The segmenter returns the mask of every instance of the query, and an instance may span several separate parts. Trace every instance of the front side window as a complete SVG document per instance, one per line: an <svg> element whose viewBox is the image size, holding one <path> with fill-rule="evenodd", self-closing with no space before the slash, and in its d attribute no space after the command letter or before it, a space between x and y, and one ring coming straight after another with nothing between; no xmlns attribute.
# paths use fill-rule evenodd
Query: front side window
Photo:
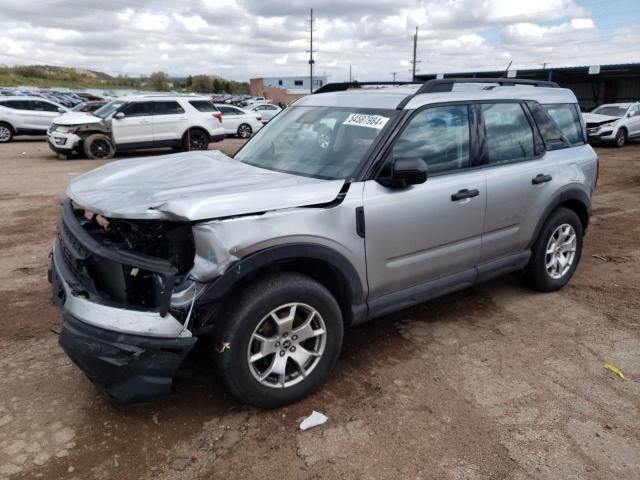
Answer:
<svg viewBox="0 0 640 480"><path fill-rule="evenodd" d="M163 115L184 114L185 112L181 105L175 101L159 101L154 103L155 111L155 115Z"/></svg>
<svg viewBox="0 0 640 480"><path fill-rule="evenodd" d="M343 179L351 176L375 140L389 122L398 112L394 110L344 107L301 107L287 108L264 128L259 131L235 156L236 160L262 168L311 177L327 179Z"/></svg>
<svg viewBox="0 0 640 480"><path fill-rule="evenodd" d="M151 108L150 102L135 102L128 105L121 110L127 117L135 117L146 116L151 115Z"/></svg>
<svg viewBox="0 0 640 480"><path fill-rule="evenodd" d="M126 102L121 100L117 100L109 103L99 108L93 112L93 115L104 119L121 108Z"/></svg>
<svg viewBox="0 0 640 480"><path fill-rule="evenodd" d="M584 143L581 120L574 104L548 104L543 106L549 115L555 122L572 146L575 145L579 145Z"/></svg>
<svg viewBox="0 0 640 480"><path fill-rule="evenodd" d="M55 105L48 102L42 101L33 101L34 105L34 109L38 111L57 112L59 107Z"/></svg>
<svg viewBox="0 0 640 480"><path fill-rule="evenodd" d="M527 160L535 157L534 140L533 131L522 107L519 103L498 103L494 104L482 104L481 109L484 117L489 164L507 163Z"/></svg>
<svg viewBox="0 0 640 480"><path fill-rule="evenodd" d="M470 137L468 105L454 105L448 106L428 108L416 114L401 134L393 148L393 158L421 158L427 163L430 175L446 173L470 167L469 146Z"/></svg>

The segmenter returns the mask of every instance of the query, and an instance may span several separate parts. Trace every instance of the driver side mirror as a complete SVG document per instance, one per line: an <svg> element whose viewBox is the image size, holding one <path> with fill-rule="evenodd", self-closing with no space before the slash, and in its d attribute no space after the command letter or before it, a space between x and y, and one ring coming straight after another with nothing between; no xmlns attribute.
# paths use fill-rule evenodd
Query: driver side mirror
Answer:
<svg viewBox="0 0 640 480"><path fill-rule="evenodd" d="M126 116L124 112L118 112L112 117L119 120L125 118L125 116Z"/></svg>
<svg viewBox="0 0 640 480"><path fill-rule="evenodd" d="M411 185L422 184L428 179L428 166L422 158L416 157L414 158L397 158L393 162L390 176L379 179L379 183L390 188L404 188Z"/></svg>
<svg viewBox="0 0 640 480"><path fill-rule="evenodd" d="M62 113L60 114L66 113L67 110L61 107L57 109L58 113Z"/></svg>

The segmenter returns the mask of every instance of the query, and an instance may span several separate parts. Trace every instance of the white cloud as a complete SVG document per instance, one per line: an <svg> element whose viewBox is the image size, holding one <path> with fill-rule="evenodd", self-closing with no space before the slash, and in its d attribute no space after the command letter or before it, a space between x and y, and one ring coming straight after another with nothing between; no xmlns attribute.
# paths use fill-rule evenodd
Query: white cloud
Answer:
<svg viewBox="0 0 640 480"><path fill-rule="evenodd" d="M167 29L171 23L171 21L168 16L161 14L154 14L145 12L138 16L134 23L134 27L139 30L146 31L154 31L161 32L167 30Z"/></svg>
<svg viewBox="0 0 640 480"><path fill-rule="evenodd" d="M179 2L138 0L99 2L95 0L57 0L55 9L43 9L41 0L6 2L0 10L0 64L57 63L115 73L142 74L163 70L174 76L203 73L216 74L239 80L262 76L307 74L308 70L308 3L288 0L183 0ZM513 59L515 68L538 66L541 62L551 62L554 66L598 63L613 63L637 60L637 49L629 48L640 41L637 34L638 14L619 19L620 28L607 31L601 30L600 19L580 6L583 0L396 0L324 0L315 10L316 72L329 74L335 80L345 80L350 63L358 80L390 79L389 71L400 72L399 78L408 78L414 29L420 27L418 53L419 71L442 72L500 69Z"/></svg>
<svg viewBox="0 0 640 480"><path fill-rule="evenodd" d="M207 22L199 15L187 16L183 16L179 14L174 14L173 17L186 29L193 32L197 31L204 28L208 26Z"/></svg>

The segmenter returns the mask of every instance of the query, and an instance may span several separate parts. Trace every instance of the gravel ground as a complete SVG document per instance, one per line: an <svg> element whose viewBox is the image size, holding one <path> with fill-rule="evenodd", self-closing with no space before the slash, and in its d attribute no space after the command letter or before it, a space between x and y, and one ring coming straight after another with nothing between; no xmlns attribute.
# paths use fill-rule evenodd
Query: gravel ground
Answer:
<svg viewBox="0 0 640 480"><path fill-rule="evenodd" d="M55 233L58 205L69 179L99 165L98 161L57 159L39 137L0 146L0 285L3 313L0 324L0 479L156 479L264 478L369 479L640 479L640 144L618 149L600 147L601 174L582 262L572 282L560 292L540 295L526 289L516 274L409 309L349 331L335 372L321 391L291 407L263 412L237 403L214 382L204 348L188 358L169 397L152 404L122 409L107 404L56 344L61 315L48 302L50 291L46 276L49 249ZM327 424L302 433L297 429L300 419L315 409L329 416ZM241 145L240 140L227 140L215 147L231 153ZM625 372L625 382L602 366L611 362Z"/></svg>

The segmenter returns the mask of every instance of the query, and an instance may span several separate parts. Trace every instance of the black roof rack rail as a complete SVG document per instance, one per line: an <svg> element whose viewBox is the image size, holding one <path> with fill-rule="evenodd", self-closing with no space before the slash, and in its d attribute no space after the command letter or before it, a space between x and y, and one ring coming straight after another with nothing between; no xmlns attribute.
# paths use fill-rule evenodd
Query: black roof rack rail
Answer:
<svg viewBox="0 0 640 480"><path fill-rule="evenodd" d="M443 92L449 92L453 90L454 84L473 83L493 83L502 86L529 85L528 86L555 88L560 88L556 82L550 81L534 80L510 78L448 78L446 79L434 79L424 82L415 94Z"/></svg>
<svg viewBox="0 0 640 480"><path fill-rule="evenodd" d="M359 88L365 86L397 86L417 84L422 84L425 82L419 81L394 81L396 82L389 81L367 82L356 82L348 82L328 83L314 92L314 94L344 91L353 88Z"/></svg>

